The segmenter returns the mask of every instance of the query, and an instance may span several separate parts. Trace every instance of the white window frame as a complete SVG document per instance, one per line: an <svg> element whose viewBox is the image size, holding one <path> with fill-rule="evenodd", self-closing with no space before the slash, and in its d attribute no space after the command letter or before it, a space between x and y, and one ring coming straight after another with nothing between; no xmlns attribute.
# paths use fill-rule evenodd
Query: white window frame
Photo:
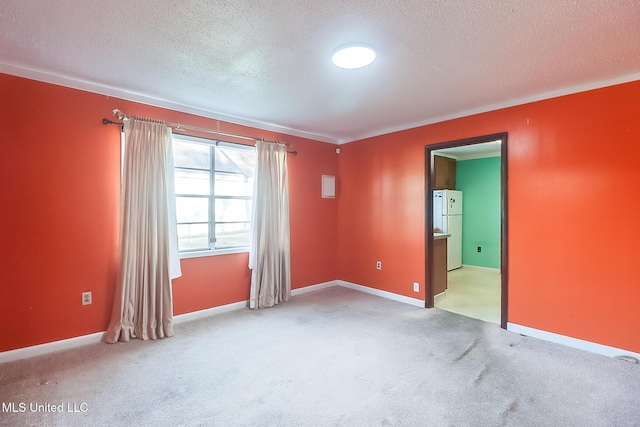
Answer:
<svg viewBox="0 0 640 427"><path fill-rule="evenodd" d="M210 241L215 235L215 184L215 158L216 152L215 147L226 146L231 148L252 151L255 153L256 150L254 146L209 139L187 135L178 134L174 134L172 139L186 142L208 146L213 148L210 163L210 187L211 193L209 207L209 237L210 249L182 251L179 252L181 259L188 258L195 258L249 252L249 246L244 246L216 249L215 242ZM231 196L227 198L235 198L248 200L247 196L241 196L235 197ZM182 168L174 166L174 171ZM180 194L176 193L176 197L185 196ZM253 201L253 193L249 199Z"/></svg>

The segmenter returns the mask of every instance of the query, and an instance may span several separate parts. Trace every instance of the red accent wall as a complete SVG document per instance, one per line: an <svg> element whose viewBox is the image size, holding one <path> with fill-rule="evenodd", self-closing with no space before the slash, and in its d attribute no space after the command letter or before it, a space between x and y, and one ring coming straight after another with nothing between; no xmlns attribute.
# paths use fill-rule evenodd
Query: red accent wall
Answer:
<svg viewBox="0 0 640 427"><path fill-rule="evenodd" d="M640 82L634 82L481 114L342 145L338 156L333 145L222 122L222 130L293 142L300 155L290 158L292 274L294 288L340 279L415 298L411 284L417 280L424 287L424 145L505 131L509 133L509 322L633 351L640 353L639 280L635 270L640 227L633 214L640 209ZM0 290L0 352L105 331L109 320L114 288L118 238L120 135L117 127L100 124L114 107L133 114L206 127L216 127L213 120L87 92L0 74L0 144L0 228L2 232ZM182 260L183 277L174 282L174 313L180 314L248 299L249 273L246 254ZM337 199L320 199L321 174L338 175ZM81 306L80 293L93 291L93 305ZM381 271L374 269L377 259L384 263Z"/></svg>
<svg viewBox="0 0 640 427"><path fill-rule="evenodd" d="M114 293L118 238L120 151L120 133L117 126L105 126L100 122L104 116L113 119L110 112L117 107L128 114L146 116L197 126L216 128L214 120L31 80L0 74L0 201L0 229L2 233L0 287L0 352L104 331L108 325ZM321 174L337 174L337 159L334 145L222 122L220 130L258 137L283 140L294 144L299 156L289 158L292 271L292 288L298 288L337 279L337 202L320 197ZM250 276L247 253L182 260L183 277L174 281L174 314L180 314L248 299ZM81 306L82 291L92 291L93 305Z"/></svg>
<svg viewBox="0 0 640 427"><path fill-rule="evenodd" d="M509 322L640 353L640 277L637 272L640 236L640 222L634 219L640 207L640 81L629 83L504 109L385 135L344 145L339 158L339 277L351 282L413 297L412 281L424 282L424 145L508 131ZM382 261L382 271L375 268L376 260Z"/></svg>

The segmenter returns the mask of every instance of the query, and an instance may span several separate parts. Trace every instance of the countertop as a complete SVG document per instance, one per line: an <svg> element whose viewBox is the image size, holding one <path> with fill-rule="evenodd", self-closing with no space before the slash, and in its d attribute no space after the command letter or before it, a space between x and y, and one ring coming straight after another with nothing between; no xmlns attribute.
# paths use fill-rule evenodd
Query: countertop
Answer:
<svg viewBox="0 0 640 427"><path fill-rule="evenodd" d="M449 235L451 234L441 233L433 233L434 239L434 240L445 239L451 236Z"/></svg>

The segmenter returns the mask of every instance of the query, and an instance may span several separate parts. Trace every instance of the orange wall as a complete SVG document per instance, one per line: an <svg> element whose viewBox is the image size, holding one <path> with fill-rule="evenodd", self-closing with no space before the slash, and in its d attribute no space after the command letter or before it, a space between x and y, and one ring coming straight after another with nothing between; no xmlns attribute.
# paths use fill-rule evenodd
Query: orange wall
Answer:
<svg viewBox="0 0 640 427"><path fill-rule="evenodd" d="M294 289L338 278L411 297L424 298L412 292L412 281L424 282L424 144L507 131L509 135L509 322L634 351L640 352L639 282L634 271L640 227L633 217L640 208L640 166L640 81L453 120L343 145L338 156L333 145L225 123L221 130L293 142L300 155L290 158L292 276ZM116 126L103 126L100 121L116 107L126 112L204 127L215 127L215 121L151 106L0 74L0 115L2 151L0 158L0 214L2 274L0 278L0 352L102 331L108 324L114 288L118 238L119 163L119 132ZM180 314L248 299L249 277L246 254L182 260L183 277L174 281L174 313ZM321 174L338 175L338 199L320 199ZM80 293L91 289L95 303L81 307ZM616 205L624 201L623 227L616 225ZM384 263L381 272L374 269L377 259Z"/></svg>
<svg viewBox="0 0 640 427"><path fill-rule="evenodd" d="M105 126L100 123L103 117L111 118L111 109L118 108L129 114L146 116L192 125L213 128L217 126L213 120L114 98L16 77L0 74L0 116L2 153L0 157L0 228L2 235L0 253L3 269L0 279L0 351L9 350L104 331L109 321L114 290L118 240L120 134L117 126ZM337 159L333 145L222 122L220 130L293 142L299 156L289 158L292 271L292 287L297 288L337 279L337 201L320 198L321 174L337 174ZM174 314L180 314L248 299L250 275L247 253L182 260L183 276L174 282ZM90 290L93 294L93 305L81 306L81 292Z"/></svg>
<svg viewBox="0 0 640 427"><path fill-rule="evenodd" d="M412 281L419 281L424 290L424 145L508 131L509 322L640 353L640 281L637 271L638 243L640 239L640 223L634 219L640 205L640 81L629 83L453 120L343 145L339 160L339 277L348 281L412 297L425 298L412 292ZM382 271L375 270L376 259L383 262Z"/></svg>

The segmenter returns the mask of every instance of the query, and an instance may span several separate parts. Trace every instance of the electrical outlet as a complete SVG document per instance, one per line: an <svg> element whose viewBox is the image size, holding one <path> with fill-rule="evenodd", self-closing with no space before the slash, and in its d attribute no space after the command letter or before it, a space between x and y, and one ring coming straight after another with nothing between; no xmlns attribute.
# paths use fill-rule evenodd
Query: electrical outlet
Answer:
<svg viewBox="0 0 640 427"><path fill-rule="evenodd" d="M376 266L377 269L380 270L382 269L382 265L381 261L377 261Z"/></svg>
<svg viewBox="0 0 640 427"><path fill-rule="evenodd" d="M83 292L82 295L82 305L88 305L92 304L92 294L89 290L89 292Z"/></svg>
<svg viewBox="0 0 640 427"><path fill-rule="evenodd" d="M477 252L480 253L481 253L482 249L481 246L477 246Z"/></svg>
<svg viewBox="0 0 640 427"><path fill-rule="evenodd" d="M413 291L415 292L419 292L419 283L417 282L413 282Z"/></svg>

